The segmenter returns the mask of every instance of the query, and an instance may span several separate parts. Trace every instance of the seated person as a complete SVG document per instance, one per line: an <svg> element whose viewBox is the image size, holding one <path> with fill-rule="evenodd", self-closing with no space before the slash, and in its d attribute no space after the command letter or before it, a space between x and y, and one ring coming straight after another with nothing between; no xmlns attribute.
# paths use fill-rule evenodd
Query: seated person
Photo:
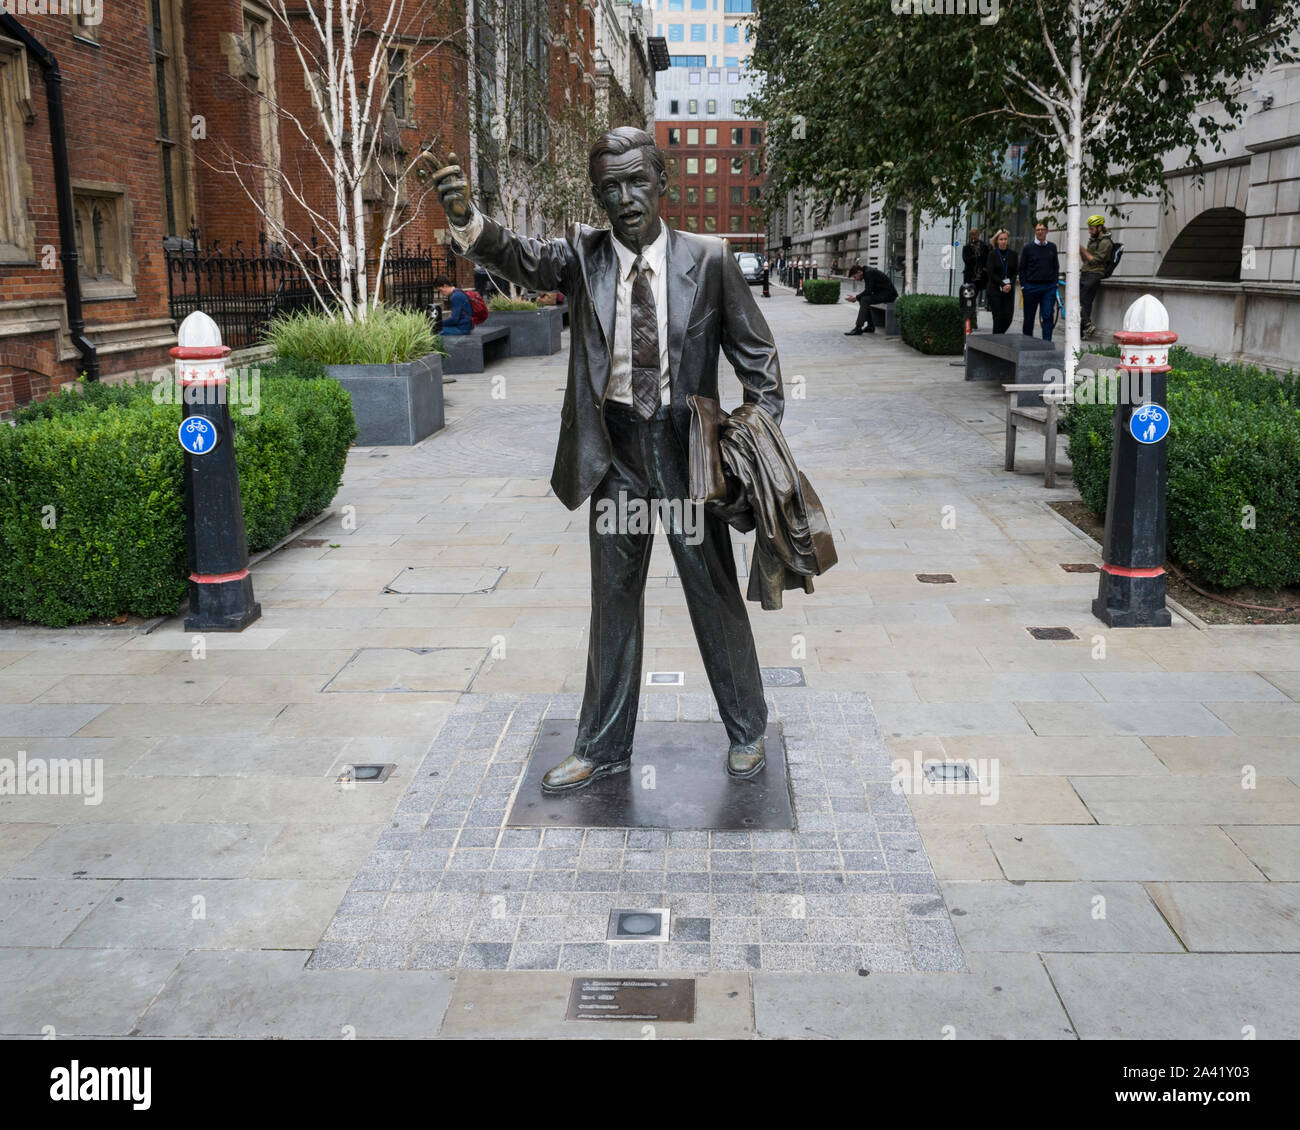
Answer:
<svg viewBox="0 0 1300 1130"><path fill-rule="evenodd" d="M464 335L472 332L473 328L471 303L467 295L455 285L451 279L444 275L436 278L434 283L444 300L450 299L450 313L443 317L441 335Z"/></svg>

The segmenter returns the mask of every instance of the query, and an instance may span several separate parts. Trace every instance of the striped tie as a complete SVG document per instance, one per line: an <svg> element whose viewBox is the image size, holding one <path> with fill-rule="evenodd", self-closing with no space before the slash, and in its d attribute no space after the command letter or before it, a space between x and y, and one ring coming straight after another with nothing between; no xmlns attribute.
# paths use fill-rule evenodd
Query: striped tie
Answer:
<svg viewBox="0 0 1300 1130"><path fill-rule="evenodd" d="M634 405L642 419L651 419L660 405L661 396L660 355L656 305L649 275L649 268L642 256L638 255L634 264L635 277L632 290L631 327L631 388Z"/></svg>

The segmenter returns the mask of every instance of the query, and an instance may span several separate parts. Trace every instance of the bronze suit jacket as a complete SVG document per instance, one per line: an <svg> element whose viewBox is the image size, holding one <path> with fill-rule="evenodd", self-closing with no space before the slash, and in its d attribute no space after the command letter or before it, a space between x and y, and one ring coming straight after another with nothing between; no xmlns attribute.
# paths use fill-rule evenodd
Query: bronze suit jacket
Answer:
<svg viewBox="0 0 1300 1130"><path fill-rule="evenodd" d="M527 289L564 292L569 307L571 339L568 379L561 412L561 425L551 484L556 496L571 510L581 506L604 477L611 463L611 446L602 411L610 377L618 266L611 230L575 225L566 239L537 240L521 237L485 216L481 236L466 250L466 256ZM732 252L722 239L669 229L667 257L668 339L672 418L684 452L688 451L690 414L687 397L696 394L718 399L718 350L727 356L743 386L745 402L759 405L779 423L783 412L782 385L775 341Z"/></svg>

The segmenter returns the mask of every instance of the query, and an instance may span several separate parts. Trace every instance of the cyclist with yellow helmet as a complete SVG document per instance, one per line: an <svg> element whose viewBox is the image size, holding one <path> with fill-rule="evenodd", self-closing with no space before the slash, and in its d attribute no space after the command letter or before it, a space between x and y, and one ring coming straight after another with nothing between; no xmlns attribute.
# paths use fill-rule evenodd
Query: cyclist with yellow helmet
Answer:
<svg viewBox="0 0 1300 1130"><path fill-rule="evenodd" d="M1090 318L1094 300L1104 278L1106 269L1113 252L1114 243L1105 226L1105 216L1095 213L1086 220L1091 233L1087 246L1080 246L1083 261L1080 278L1080 294L1081 332L1087 335L1096 331Z"/></svg>

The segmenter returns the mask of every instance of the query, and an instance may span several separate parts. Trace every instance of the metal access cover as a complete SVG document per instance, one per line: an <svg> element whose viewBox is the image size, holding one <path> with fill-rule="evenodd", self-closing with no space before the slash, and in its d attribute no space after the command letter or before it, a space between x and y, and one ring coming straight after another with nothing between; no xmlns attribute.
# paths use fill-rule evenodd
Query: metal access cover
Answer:
<svg viewBox="0 0 1300 1130"><path fill-rule="evenodd" d="M761 668L761 678L763 686L780 687L806 686L805 676L802 667L777 667L773 668Z"/></svg>
<svg viewBox="0 0 1300 1130"><path fill-rule="evenodd" d="M575 978L572 983L565 1020L611 1020L677 1022L694 1023L695 979L643 979Z"/></svg>
<svg viewBox="0 0 1300 1130"><path fill-rule="evenodd" d="M922 583L931 584L937 584L956 583L953 575L945 573L919 573L915 575L917 580Z"/></svg>
<svg viewBox="0 0 1300 1130"><path fill-rule="evenodd" d="M1037 640L1068 640L1080 638L1067 627L1028 627L1027 631Z"/></svg>
<svg viewBox="0 0 1300 1130"><path fill-rule="evenodd" d="M656 942L668 940L670 913L669 908L651 908L647 909L615 909L610 912L607 934L608 941Z"/></svg>
<svg viewBox="0 0 1300 1130"><path fill-rule="evenodd" d="M978 780L969 763L965 762L930 762L925 765L924 770L925 776L931 780Z"/></svg>
<svg viewBox="0 0 1300 1130"><path fill-rule="evenodd" d="M339 777L339 782L355 782L380 783L388 779L396 767L395 764L360 764L344 766L343 770Z"/></svg>
<svg viewBox="0 0 1300 1130"><path fill-rule="evenodd" d="M447 566L435 566L413 567L408 566L393 579L383 591L387 593L410 594L480 594L493 591L508 568L503 566L469 567Z"/></svg>
<svg viewBox="0 0 1300 1130"><path fill-rule="evenodd" d="M1091 563L1061 563L1060 566L1064 571L1071 573L1096 573L1100 571L1098 565Z"/></svg>
<svg viewBox="0 0 1300 1130"><path fill-rule="evenodd" d="M684 672L647 672L646 685L663 686L661 685L684 686Z"/></svg>
<svg viewBox="0 0 1300 1130"><path fill-rule="evenodd" d="M323 693L429 693L466 691L487 657L487 649L469 648L360 648L325 685Z"/></svg>

